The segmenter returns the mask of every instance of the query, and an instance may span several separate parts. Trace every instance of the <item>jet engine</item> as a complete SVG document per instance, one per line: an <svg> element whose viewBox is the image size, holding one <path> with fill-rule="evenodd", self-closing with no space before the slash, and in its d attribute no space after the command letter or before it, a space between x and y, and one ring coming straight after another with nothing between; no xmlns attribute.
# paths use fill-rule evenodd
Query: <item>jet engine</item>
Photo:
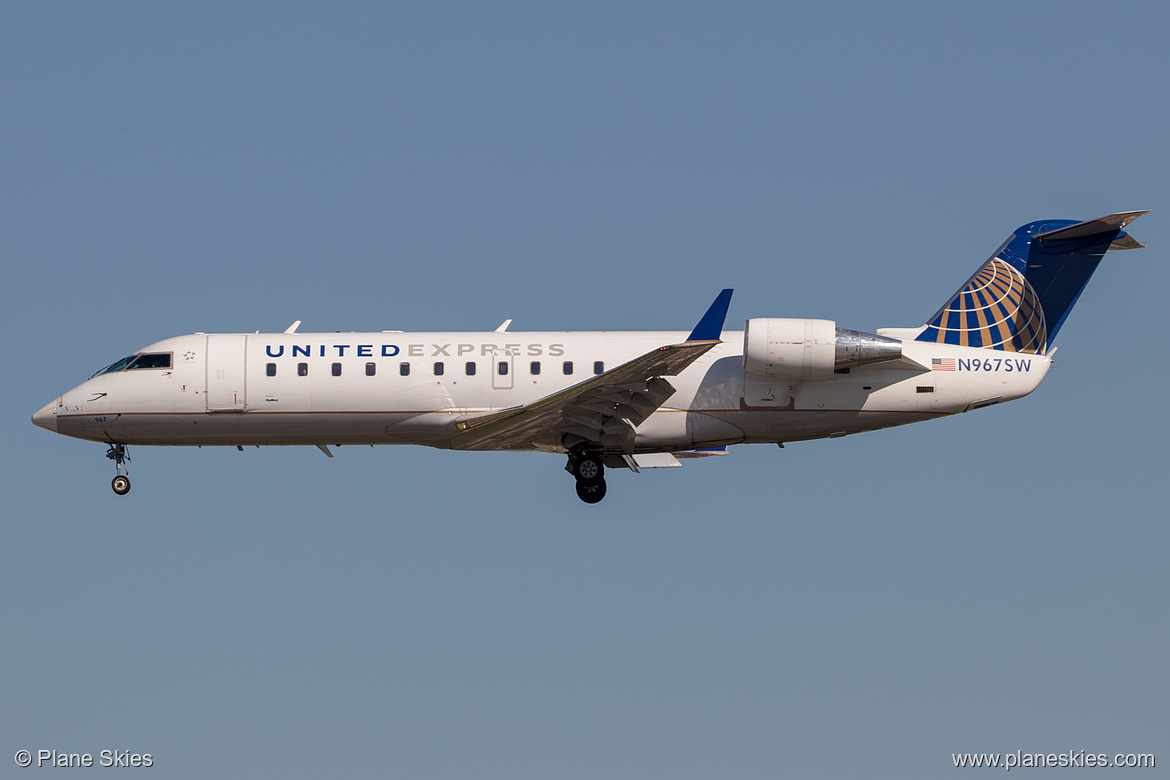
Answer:
<svg viewBox="0 0 1170 780"><path fill-rule="evenodd" d="M814 319L756 318L747 321L744 336L744 367L747 372L770 377L810 378L828 376L836 371L901 358L902 345L899 340L852 330L837 328L834 321Z"/></svg>

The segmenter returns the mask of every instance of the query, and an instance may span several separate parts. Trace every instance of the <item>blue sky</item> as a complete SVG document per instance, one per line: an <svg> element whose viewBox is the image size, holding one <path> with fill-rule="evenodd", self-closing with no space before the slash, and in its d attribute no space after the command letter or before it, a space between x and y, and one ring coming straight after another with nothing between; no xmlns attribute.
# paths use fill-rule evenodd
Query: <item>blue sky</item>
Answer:
<svg viewBox="0 0 1170 780"><path fill-rule="evenodd" d="M561 4L9 4L0 14L0 191L5 375L9 389L0 548L0 762L22 749L148 751L163 776L639 777L940 776L956 752L1151 752L1170 762L1166 733L1170 627L1162 329L1167 274L1166 5L1073 3L841 4ZM826 442L750 448L667 472L611 475L606 502L586 507L554 456L344 448L330 461L315 449L134 449L132 494L114 497L102 446L49 435L28 422L35 409L112 361L160 338L197 331L312 330L488 330L513 317L513 330L690 329L720 288L736 287L729 326L755 316L825 317L859 330L922 324L1018 225L1041 218L1082 219L1139 207L1155 210L1132 228L1149 249L1109 255L1060 333L1057 366L1029 399L951 419Z"/></svg>

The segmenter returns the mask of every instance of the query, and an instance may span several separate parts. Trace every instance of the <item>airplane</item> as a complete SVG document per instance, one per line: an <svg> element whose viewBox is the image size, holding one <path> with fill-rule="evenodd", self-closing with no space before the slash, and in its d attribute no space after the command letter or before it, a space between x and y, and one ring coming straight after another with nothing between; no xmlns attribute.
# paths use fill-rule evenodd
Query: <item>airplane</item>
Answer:
<svg viewBox="0 0 1170 780"><path fill-rule="evenodd" d="M452 450L539 451L563 455L581 501L594 505L606 496L605 470L678 467L684 459L724 455L730 445L833 438L957 414L1024 397L1037 387L1053 363L1054 340L1106 251L1141 248L1124 228L1147 211L1127 211L1087 221L1043 220L1020 226L926 324L913 328L883 328L871 333L839 328L829 319L749 318L742 333L723 331L733 290L722 290L691 332L509 332L510 319L492 332L434 332L298 333L299 320L282 333L198 333L161 340L115 362L36 411L31 422L56 433L105 444L116 471L111 485L117 495L129 493L129 445L208 446L314 445L333 458L330 446L412 444Z"/></svg>

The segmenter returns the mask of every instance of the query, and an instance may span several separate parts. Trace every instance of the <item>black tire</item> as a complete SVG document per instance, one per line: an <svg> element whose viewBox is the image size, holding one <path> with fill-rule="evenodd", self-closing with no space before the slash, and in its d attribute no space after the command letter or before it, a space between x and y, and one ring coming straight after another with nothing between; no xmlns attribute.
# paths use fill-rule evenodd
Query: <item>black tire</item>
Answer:
<svg viewBox="0 0 1170 780"><path fill-rule="evenodd" d="M125 495L131 490L131 484L129 478L123 475L119 475L114 477L111 484L114 492L118 495Z"/></svg>
<svg viewBox="0 0 1170 780"><path fill-rule="evenodd" d="M603 479L604 475L604 465L600 459L591 455L586 455L577 459L573 466L573 474L579 483L594 484Z"/></svg>
<svg viewBox="0 0 1170 780"><path fill-rule="evenodd" d="M604 480L599 478L596 482L590 483L579 481L575 484L578 497L587 504L595 504L601 501L606 495L606 484Z"/></svg>

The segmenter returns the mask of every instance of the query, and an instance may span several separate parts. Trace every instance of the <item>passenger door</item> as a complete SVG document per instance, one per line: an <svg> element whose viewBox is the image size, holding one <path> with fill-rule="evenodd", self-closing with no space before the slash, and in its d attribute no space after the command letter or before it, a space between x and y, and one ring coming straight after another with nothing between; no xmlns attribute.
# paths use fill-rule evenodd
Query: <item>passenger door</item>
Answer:
<svg viewBox="0 0 1170 780"><path fill-rule="evenodd" d="M216 334L207 336L206 363L206 411L211 412L242 412L246 410L246 334Z"/></svg>

